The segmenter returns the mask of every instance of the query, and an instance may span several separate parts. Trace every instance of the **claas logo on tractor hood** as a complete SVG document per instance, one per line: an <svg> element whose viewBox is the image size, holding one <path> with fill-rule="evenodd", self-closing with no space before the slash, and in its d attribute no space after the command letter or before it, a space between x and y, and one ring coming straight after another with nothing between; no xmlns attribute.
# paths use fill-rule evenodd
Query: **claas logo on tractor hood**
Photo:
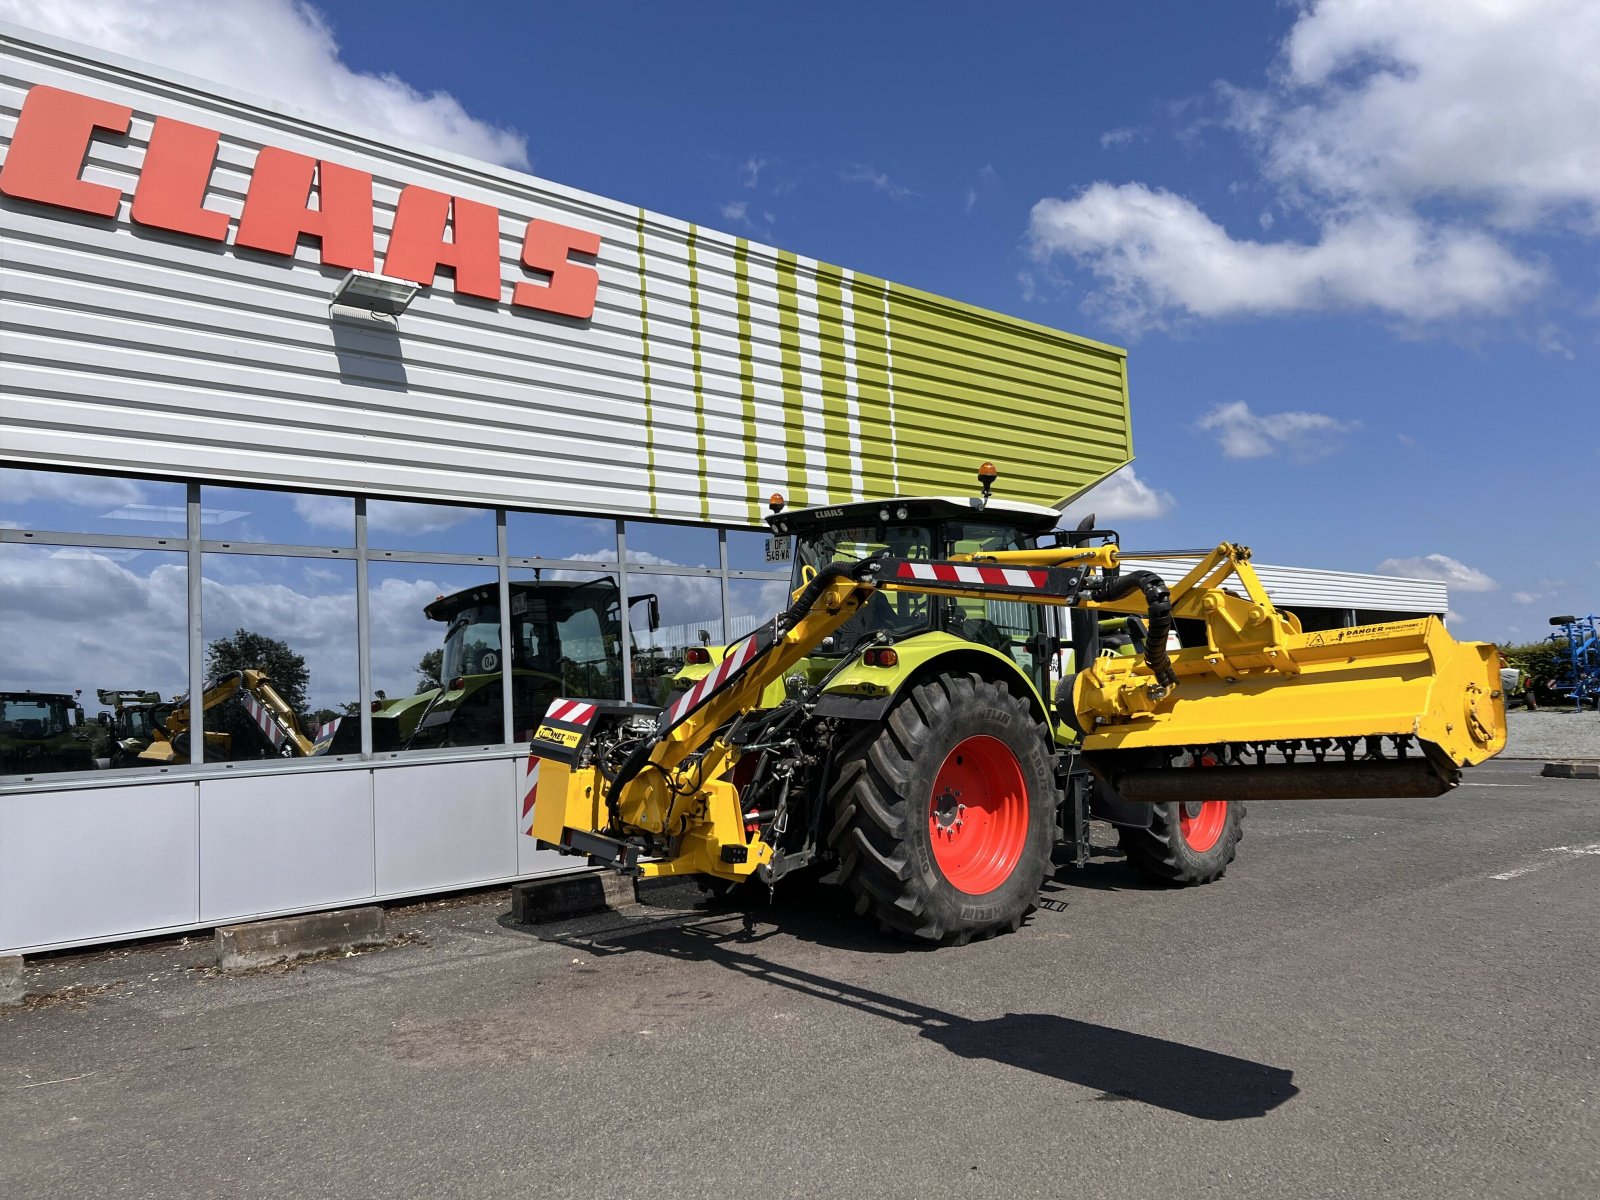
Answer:
<svg viewBox="0 0 1600 1200"><path fill-rule="evenodd" d="M226 244L232 226L234 245L292 258L302 235L318 242L322 264L372 273L376 267L373 176L366 171L274 147L263 147L256 156L240 218L205 206L221 138L219 131L163 116L154 117L128 215L135 224ZM134 120L130 106L39 84L25 98L0 176L0 193L14 198L116 220L126 195L120 188L81 178L92 141L125 139ZM496 301L505 299L497 207L413 184L402 186L380 273L431 287L440 266L451 269L455 292ZM598 271L590 262L571 262L573 254L591 262L600 250L600 235L535 218L525 226L521 259L528 276L509 281L511 305L579 319L592 317L598 288Z"/></svg>

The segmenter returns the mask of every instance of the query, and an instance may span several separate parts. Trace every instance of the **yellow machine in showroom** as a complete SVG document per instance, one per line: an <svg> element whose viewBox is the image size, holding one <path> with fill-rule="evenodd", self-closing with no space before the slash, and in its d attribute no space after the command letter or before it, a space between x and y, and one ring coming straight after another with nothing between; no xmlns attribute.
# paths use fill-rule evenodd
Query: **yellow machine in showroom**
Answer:
<svg viewBox="0 0 1600 1200"><path fill-rule="evenodd" d="M862 912L901 936L954 944L1016 928L1035 903L1059 842L1078 865L1088 861L1090 816L1110 820L1132 865L1174 884L1210 883L1233 861L1247 800L1285 798L1415 798L1441 795L1504 745L1505 723L1493 645L1455 642L1436 617L1310 633L1266 597L1243 546L1137 554L1139 559L1203 558L1170 589L1155 572L1120 569L1122 552L1112 531L1055 532L1055 509L990 500L995 471L984 464L981 498L904 498L787 512L774 496L773 534L794 539L795 585L788 608L752 633L686 669L666 708L575 698L555 701L536 734L532 752L542 760L532 832L542 843L641 876L696 875L723 887L754 879L772 887L795 871L835 870Z"/></svg>

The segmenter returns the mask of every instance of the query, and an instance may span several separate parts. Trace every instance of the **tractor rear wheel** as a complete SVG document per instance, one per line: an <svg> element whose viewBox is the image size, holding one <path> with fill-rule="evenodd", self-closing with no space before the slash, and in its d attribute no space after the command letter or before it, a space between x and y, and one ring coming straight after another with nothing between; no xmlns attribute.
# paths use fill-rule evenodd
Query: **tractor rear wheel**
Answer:
<svg viewBox="0 0 1600 1200"><path fill-rule="evenodd" d="M886 930L915 939L957 943L1015 929L1034 905L1050 863L1057 797L1046 731L1024 700L975 674L936 676L905 691L881 725L857 738L842 754L831 796L833 823L829 840L839 859L841 880L856 899L857 912L874 915Z"/></svg>
<svg viewBox="0 0 1600 1200"><path fill-rule="evenodd" d="M1244 803L1215 799L1163 803L1152 806L1152 822L1148 829L1118 827L1119 842L1130 865L1151 878L1175 885L1200 885L1220 879L1235 856L1238 841L1243 837Z"/></svg>

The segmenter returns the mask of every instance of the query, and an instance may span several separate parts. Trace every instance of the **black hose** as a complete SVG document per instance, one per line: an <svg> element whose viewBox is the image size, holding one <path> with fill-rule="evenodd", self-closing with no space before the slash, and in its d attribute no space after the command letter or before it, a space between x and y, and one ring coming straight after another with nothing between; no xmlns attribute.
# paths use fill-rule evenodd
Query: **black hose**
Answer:
<svg viewBox="0 0 1600 1200"><path fill-rule="evenodd" d="M1178 680L1172 669L1167 647L1168 635L1174 627L1170 595L1163 578L1150 571L1136 570L1110 577L1092 580L1084 585L1081 595L1088 600L1103 602L1120 599L1135 591L1141 592L1146 600L1148 616L1145 652L1145 661L1162 687L1176 687Z"/></svg>
<svg viewBox="0 0 1600 1200"><path fill-rule="evenodd" d="M855 562L836 562L828 564L819 570L787 610L777 617L777 633L782 634L799 622L816 602L831 583L840 578L859 580L876 572L878 565L876 559L871 558Z"/></svg>

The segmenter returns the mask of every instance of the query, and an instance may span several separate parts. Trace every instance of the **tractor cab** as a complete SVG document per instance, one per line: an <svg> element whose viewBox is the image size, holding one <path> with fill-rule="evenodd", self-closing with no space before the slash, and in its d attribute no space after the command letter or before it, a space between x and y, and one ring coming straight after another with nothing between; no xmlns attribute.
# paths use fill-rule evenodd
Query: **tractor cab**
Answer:
<svg viewBox="0 0 1600 1200"><path fill-rule="evenodd" d="M514 581L510 584L511 668L514 735L527 733L558 694L620 699L623 694L621 591L612 576L591 579ZM428 618L446 625L440 659L439 688L380 704L373 713L374 746L381 749L500 743L503 711L501 672L508 659L502 644L498 586L486 584L436 599L423 610ZM629 608L642 607L653 630L659 623L657 598L653 594L632 597Z"/></svg>
<svg viewBox="0 0 1600 1200"><path fill-rule="evenodd" d="M82 728L84 714L74 695L27 692L0 692L0 774L88 770L94 767L92 748Z"/></svg>
<svg viewBox="0 0 1600 1200"><path fill-rule="evenodd" d="M957 555L1032 549L1060 520L1056 509L1025 503L942 497L921 497L776 512L768 521L777 537L793 537L791 588L798 588L829 563L860 560L878 554L913 560L947 559ZM824 674L870 641L888 645L933 632L986 648L1010 659L1044 696L1048 694L1048 671L1051 649L1050 614L1040 606L1000 599L982 600L879 591L863 610L823 641L812 657L812 669Z"/></svg>

